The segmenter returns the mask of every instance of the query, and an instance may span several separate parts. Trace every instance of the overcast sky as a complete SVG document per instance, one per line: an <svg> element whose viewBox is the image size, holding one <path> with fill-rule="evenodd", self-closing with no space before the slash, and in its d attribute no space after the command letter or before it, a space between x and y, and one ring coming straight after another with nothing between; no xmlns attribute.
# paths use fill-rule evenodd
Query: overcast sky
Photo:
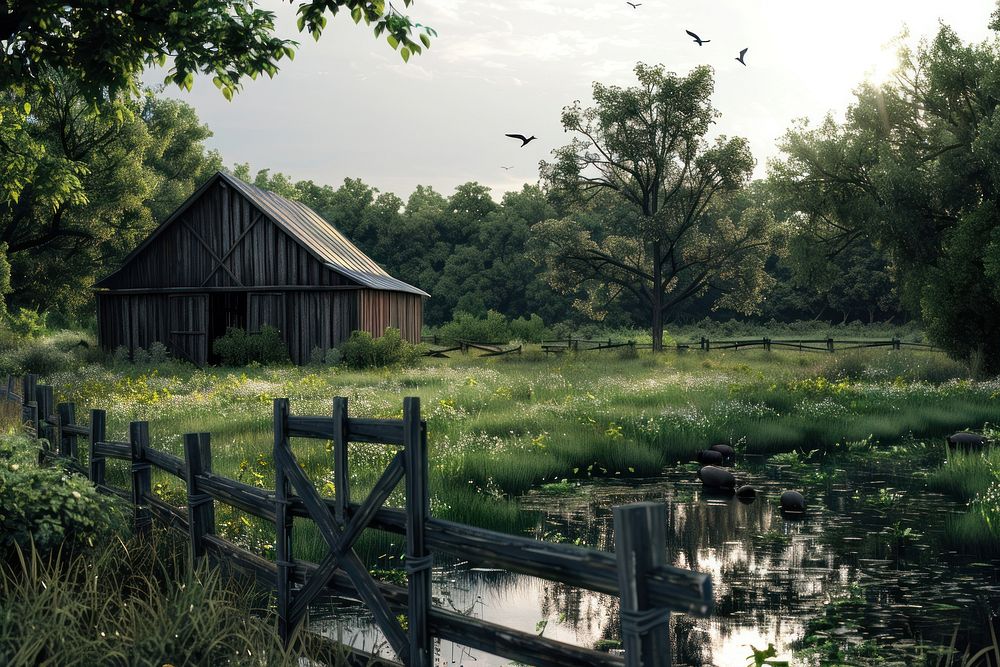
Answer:
<svg viewBox="0 0 1000 667"><path fill-rule="evenodd" d="M449 195L458 184L473 180L491 187L495 196L537 180L537 163L569 138L558 123L561 108L576 99L589 102L592 81L632 85L635 62L659 63L680 74L704 62L716 70L716 92L712 102L722 114L714 132L748 137L762 176L768 159L776 154L775 141L796 117L816 118L848 106L853 88L866 77L885 77L894 59L893 41L906 26L914 39L935 33L940 20L952 26L966 42L986 39L995 0L646 0L635 11L622 0L416 0L407 13L439 32L431 48L405 65L386 43L342 13L318 42L295 31L295 5L267 0L261 4L277 13L279 34L302 43L294 61L284 61L277 77L248 81L243 91L228 103L207 78L199 78L190 94L168 86L166 94L188 101L215 133L208 145L220 151L227 165L248 161L253 169L266 168L337 187L347 177L357 177L378 188L405 197L420 183ZM522 149L505 132L533 133L540 138ZM687 28L712 41L699 48L684 34ZM747 46L746 68L733 59ZM162 73L148 73L147 81L162 81Z"/></svg>

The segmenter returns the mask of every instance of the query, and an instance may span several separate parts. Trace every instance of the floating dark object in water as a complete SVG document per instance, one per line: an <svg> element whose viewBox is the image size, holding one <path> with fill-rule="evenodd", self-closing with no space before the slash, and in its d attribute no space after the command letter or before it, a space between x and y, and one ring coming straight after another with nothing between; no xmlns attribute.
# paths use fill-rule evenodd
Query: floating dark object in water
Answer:
<svg viewBox="0 0 1000 667"><path fill-rule="evenodd" d="M722 454L726 462L732 462L735 458L735 452L734 448L726 444L714 444L709 449L713 451L716 451Z"/></svg>
<svg viewBox="0 0 1000 667"><path fill-rule="evenodd" d="M721 452L710 449L708 450L703 450L698 453L696 458L698 462L704 465L722 465L724 461L724 456Z"/></svg>
<svg viewBox="0 0 1000 667"><path fill-rule="evenodd" d="M959 432L945 438L950 448L975 449L979 449L989 445L989 440L984 435L968 432Z"/></svg>
<svg viewBox="0 0 1000 667"><path fill-rule="evenodd" d="M782 512L791 515L801 515L805 513L805 500L803 495L799 492L790 490L782 493L780 500L780 505Z"/></svg>
<svg viewBox="0 0 1000 667"><path fill-rule="evenodd" d="M749 485L740 486L736 491L736 495L739 500L747 502L750 502L754 500L757 494L757 490L753 487Z"/></svg>
<svg viewBox="0 0 1000 667"><path fill-rule="evenodd" d="M703 467L699 470L698 475L705 487L716 489L734 489L736 485L736 480L734 475L728 471L712 465L708 465Z"/></svg>

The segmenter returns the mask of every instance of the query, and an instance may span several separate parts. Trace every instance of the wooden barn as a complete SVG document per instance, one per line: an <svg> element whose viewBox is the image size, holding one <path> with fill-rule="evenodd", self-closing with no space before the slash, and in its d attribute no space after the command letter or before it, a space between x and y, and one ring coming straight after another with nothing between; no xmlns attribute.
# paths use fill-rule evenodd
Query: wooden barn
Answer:
<svg viewBox="0 0 1000 667"><path fill-rule="evenodd" d="M221 172L215 174L126 258L121 268L97 283L98 337L103 348L111 350L124 345L131 353L156 341L164 343L174 356L202 365L219 361L212 352L212 342L232 326L254 332L269 324L280 330L295 364L307 362L314 348L331 349L346 339L355 330L365 330L378 337L390 326L399 328L405 340L420 342L425 292L390 276L312 209Z"/></svg>

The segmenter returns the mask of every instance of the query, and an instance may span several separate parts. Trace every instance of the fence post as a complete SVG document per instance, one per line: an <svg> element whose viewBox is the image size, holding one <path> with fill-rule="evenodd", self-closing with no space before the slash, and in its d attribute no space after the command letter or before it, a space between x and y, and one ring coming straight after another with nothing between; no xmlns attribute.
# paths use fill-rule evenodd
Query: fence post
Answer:
<svg viewBox="0 0 1000 667"><path fill-rule="evenodd" d="M145 457L145 451L149 444L148 429L148 423L143 420L130 423L131 466L132 474L132 502L134 506L133 525L134 533L140 537L148 537L151 529L152 516L144 498L152 494L151 481L151 465Z"/></svg>
<svg viewBox="0 0 1000 667"><path fill-rule="evenodd" d="M96 444L106 440L106 414L105 410L92 409L90 415L89 438L89 477L96 486L105 486L105 477L106 461L104 457L96 454Z"/></svg>
<svg viewBox="0 0 1000 667"><path fill-rule="evenodd" d="M833 353L834 351L834 340L832 337L828 337L826 341L827 348L828 352Z"/></svg>
<svg viewBox="0 0 1000 667"><path fill-rule="evenodd" d="M67 433L63 427L76 425L75 416L75 403L58 403L57 412L59 419L59 449L60 455L71 458L78 461L78 450L77 435L74 433Z"/></svg>
<svg viewBox="0 0 1000 667"><path fill-rule="evenodd" d="M408 577L408 612L409 660L407 664L411 667L429 667L431 663L431 644L428 626L428 618L431 605L431 579L432 557L427 548L425 537L425 524L429 516L428 463L426 430L420 419L420 399L416 397L406 397L403 406L403 434L406 470L405 475L407 517L406 522L407 536L405 566Z"/></svg>
<svg viewBox="0 0 1000 667"><path fill-rule="evenodd" d="M36 388L36 401L38 409L36 433L39 438L44 437L50 440L51 446L51 430L47 421L52 414L53 410L53 387L50 385L38 385Z"/></svg>
<svg viewBox="0 0 1000 667"><path fill-rule="evenodd" d="M6 382L5 397L8 401L12 400L11 397L15 392L15 382L14 378L10 373L6 377Z"/></svg>
<svg viewBox="0 0 1000 667"><path fill-rule="evenodd" d="M625 653L626 667L667 667L671 664L669 634L669 610L650 606L645 583L651 571L666 564L665 507L662 503L642 502L613 508L615 537L615 547L621 600L620 607L622 642Z"/></svg>
<svg viewBox="0 0 1000 667"><path fill-rule="evenodd" d="M211 459L210 433L189 433L184 435L184 448L187 476L187 492L190 546L193 566L205 553L203 535L215 533L215 520L213 498L202 491L198 482L198 476L212 470Z"/></svg>
<svg viewBox="0 0 1000 667"><path fill-rule="evenodd" d="M35 376L31 374L27 374L22 379L22 421L27 422L31 428L35 429L37 435L37 427L36 420L30 406L34 404L35 400Z"/></svg>
<svg viewBox="0 0 1000 667"><path fill-rule="evenodd" d="M348 399L344 397L334 397L333 404L334 436L333 442L334 466L335 519L343 528L346 524L347 519L346 515L350 502L347 430L348 408Z"/></svg>
<svg viewBox="0 0 1000 667"><path fill-rule="evenodd" d="M293 565L291 547L292 517L288 510L288 500L290 485L282 463L283 458L278 453L288 446L287 427L289 408L288 399L275 399L273 421L274 445L274 461L276 477L275 490L276 516L276 531L277 601L278 631L283 644L287 646L293 629L290 625L291 599L291 577Z"/></svg>
<svg viewBox="0 0 1000 667"><path fill-rule="evenodd" d="M764 337L763 341L764 345L764 350L768 352L772 351L771 350L771 339L767 337Z"/></svg>
<svg viewBox="0 0 1000 667"><path fill-rule="evenodd" d="M892 340L893 348L895 350L900 350L901 348L901 342L899 338L895 336L894 336Z"/></svg>

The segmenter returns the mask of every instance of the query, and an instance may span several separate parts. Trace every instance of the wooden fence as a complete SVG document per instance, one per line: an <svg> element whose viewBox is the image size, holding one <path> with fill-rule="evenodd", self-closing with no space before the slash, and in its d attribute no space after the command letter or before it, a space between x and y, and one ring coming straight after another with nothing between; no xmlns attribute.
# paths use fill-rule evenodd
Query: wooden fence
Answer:
<svg viewBox="0 0 1000 667"><path fill-rule="evenodd" d="M310 603L325 594L363 600L401 664L351 649L350 664L378 664L428 667L432 662L432 639L438 638L528 664L552 667L571 665L665 667L670 664L669 616L672 611L706 617L713 608L711 576L666 565L665 506L654 502L614 507L615 553L509 535L429 516L427 430L417 397L403 399L403 419L375 420L349 417L347 398L334 398L331 416L293 416L287 398L273 401L275 490L261 489L214 473L210 433L190 433L183 436L184 458L151 448L147 422L131 422L127 439L116 441L108 437L105 411L91 409L87 426L77 423L76 407L70 403L53 404L53 389L28 375L19 384L8 376L5 397L20 403L27 426L43 440L42 458L55 457L89 477L99 489L131 502L135 533L146 536L155 520L186 532L193 559L206 558L243 569L276 590L279 631L286 642L306 616ZM624 657L575 646L463 615L434 605L431 593L432 557L440 552L478 565L503 569L619 597ZM366 527L405 535L406 588L374 579L351 547ZM217 535L214 510L216 501L276 524L276 561L267 560ZM377 443L396 449L396 455L362 503L355 502L350 494L348 456L351 442ZM291 444L292 437L332 441L335 498L323 498L298 462ZM296 518L313 520L328 544L328 553L319 565L296 558L291 547ZM153 467L185 481L187 506L177 508L154 495L150 478ZM108 485L105 472L107 459L121 459L131 464L130 489ZM405 478L405 510L383 506L392 491Z"/></svg>
<svg viewBox="0 0 1000 667"><path fill-rule="evenodd" d="M772 339L768 337L734 340L711 340L703 336L698 342L678 342L675 348L679 351L698 349L702 351L756 349L767 351L779 349L804 351L832 352L866 348L913 349L939 352L943 350L931 344L902 341L898 338L883 340L839 340L831 338L813 339ZM547 353L554 353L609 350L630 347L634 349L652 349L652 344L627 341L575 339L571 338L541 342L541 349Z"/></svg>
<svg viewBox="0 0 1000 667"><path fill-rule="evenodd" d="M431 336L422 336L420 341L434 345L423 356L441 357L448 358L448 353L457 351L467 355L474 350L485 353L479 356L500 356L513 353L521 354L523 347L520 343L515 346L455 339L448 339L442 338L437 335Z"/></svg>

